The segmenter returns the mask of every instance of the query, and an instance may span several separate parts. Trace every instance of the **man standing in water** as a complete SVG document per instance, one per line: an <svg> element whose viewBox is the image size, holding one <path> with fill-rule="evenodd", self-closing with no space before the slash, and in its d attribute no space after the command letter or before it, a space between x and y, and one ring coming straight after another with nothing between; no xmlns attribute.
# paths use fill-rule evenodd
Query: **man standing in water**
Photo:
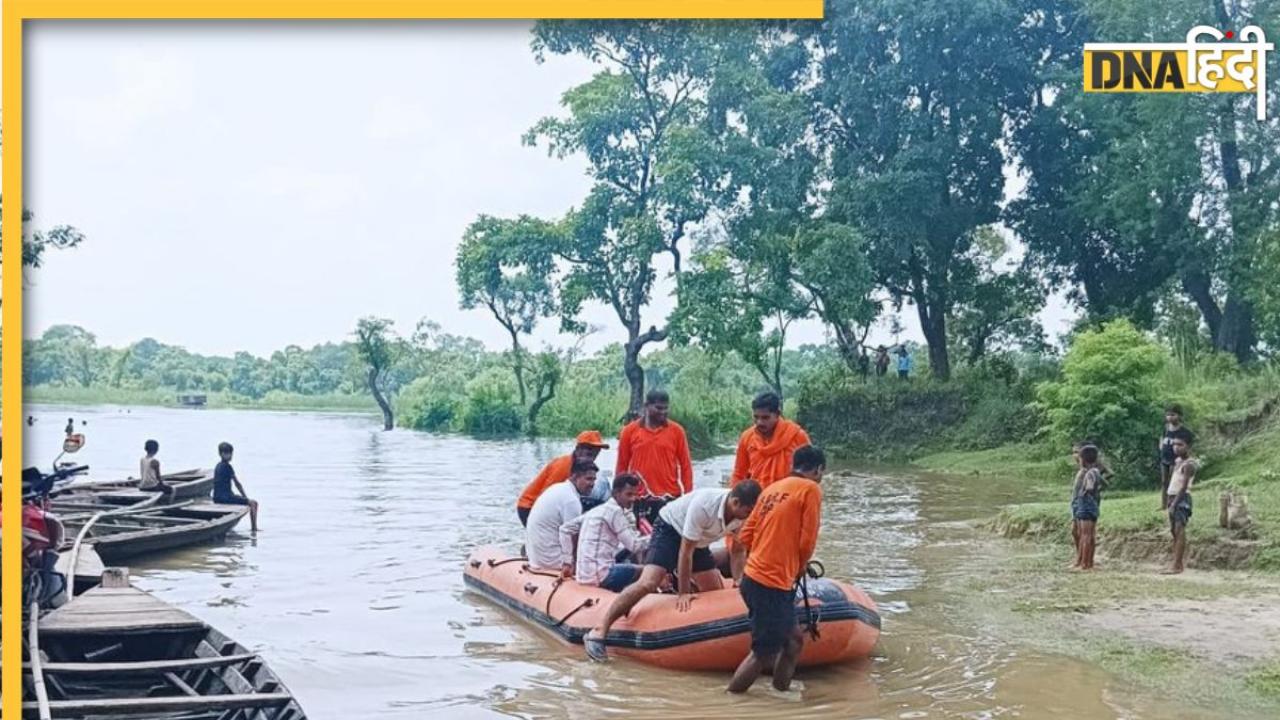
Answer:
<svg viewBox="0 0 1280 720"><path fill-rule="evenodd" d="M598 431L588 429L577 436L575 449L569 454L555 458L542 469L539 473L524 489L517 502L517 513L522 526L526 526L529 515L536 501L548 488L569 478L571 474L571 468L575 462L593 463L602 449L609 448Z"/></svg>
<svg viewBox="0 0 1280 720"><path fill-rule="evenodd" d="M796 620L795 585L803 576L816 547L821 515L822 493L819 484L825 471L825 454L818 448L806 446L795 451L792 475L776 483L761 494L756 508L739 533L738 542L748 549L747 563L739 589L747 608L751 631L751 651L738 667L728 687L730 693L745 693L766 668L772 667L773 686L780 691L788 691L804 639Z"/></svg>
<svg viewBox="0 0 1280 720"><path fill-rule="evenodd" d="M625 426L620 433L616 475L635 473L642 478L643 491L635 504L637 515L648 519L649 523L656 523L659 510L668 502L693 490L693 473L687 438L683 427L668 418L670 399L666 391L652 390L647 394L642 416Z"/></svg>
<svg viewBox="0 0 1280 720"><path fill-rule="evenodd" d="M1180 438L1190 442L1194 440L1194 434L1183 425L1181 405L1174 404L1167 407L1165 414L1165 425L1159 445L1161 478L1161 510L1167 510L1169 498L1168 492L1172 473L1176 460L1176 456L1173 449L1173 442Z"/></svg>
<svg viewBox="0 0 1280 720"><path fill-rule="evenodd" d="M251 531L256 533L258 529L257 516L258 502L248 498L242 485L230 463L233 456L233 446L227 442L221 442L218 447L220 461L215 468L212 501L219 504L248 505L251 523ZM234 483L235 490L231 489Z"/></svg>
<svg viewBox="0 0 1280 720"><path fill-rule="evenodd" d="M576 461L572 466L569 478L548 488L536 501L528 516L525 544L530 567L538 570L560 571L565 578L573 574L573 559L572 546L567 553L562 552L560 537L561 527L572 520L583 514L582 497L590 493L595 484L598 469L593 461Z"/></svg>
<svg viewBox="0 0 1280 720"><path fill-rule="evenodd" d="M1197 460L1191 456L1191 438L1177 437L1172 442L1175 459L1166 493L1169 497L1168 508L1172 538L1172 565L1164 574L1178 574L1184 571L1187 541L1186 536L1186 526L1192 515L1192 502L1190 494L1199 465Z"/></svg>
<svg viewBox="0 0 1280 720"><path fill-rule="evenodd" d="M691 607L693 575L697 572L701 590L719 589L722 585L715 559L709 548L711 544L736 532L751 513L761 492L758 483L747 479L731 489L705 488L695 490L662 507L649 542L649 557L637 580L628 586L614 599L601 624L588 632L583 641L588 657L597 661L607 660L606 642L611 627L646 596L657 591L669 574L675 573L677 590L676 609L683 613ZM736 557L731 561L735 577L739 576L745 548L735 550Z"/></svg>
<svg viewBox="0 0 1280 720"><path fill-rule="evenodd" d="M753 425L740 435L734 468L730 480L731 487L748 478L756 480L764 490L775 482L788 476L792 467L792 456L796 449L811 444L808 435L798 424L781 416L782 400L776 393L766 392L757 396L752 403Z"/></svg>

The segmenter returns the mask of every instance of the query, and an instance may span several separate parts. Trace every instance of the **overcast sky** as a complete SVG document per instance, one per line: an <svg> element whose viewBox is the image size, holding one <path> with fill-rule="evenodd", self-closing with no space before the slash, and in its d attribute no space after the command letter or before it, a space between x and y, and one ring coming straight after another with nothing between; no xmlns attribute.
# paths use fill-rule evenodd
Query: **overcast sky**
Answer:
<svg viewBox="0 0 1280 720"><path fill-rule="evenodd" d="M451 260L464 228L479 214L558 216L581 201L589 186L583 159L556 160L519 139L540 116L559 113L560 93L590 77L595 68L584 59L556 57L539 66L529 48L528 22L410 22L406 23L28 23L26 51L26 203L36 214L36 227L70 223L87 235L81 248L48 256L46 267L28 277L25 336L37 336L52 324L71 323L88 328L105 344L121 346L148 336L202 353L228 354L243 349L263 356L288 344L309 345L347 338L361 315L389 316L406 335L424 315L451 332L479 338L495 349L505 346L505 332L485 312L459 310ZM610 313L594 307L587 320L602 326L587 349L625 338ZM823 341L822 326L810 322L792 333L793 344ZM670 303L662 286L645 323L660 323ZM535 341L569 345L548 320ZM1069 314L1057 299L1047 317L1056 332ZM904 340L920 338L913 312L906 312ZM893 340L883 327L872 338Z"/></svg>

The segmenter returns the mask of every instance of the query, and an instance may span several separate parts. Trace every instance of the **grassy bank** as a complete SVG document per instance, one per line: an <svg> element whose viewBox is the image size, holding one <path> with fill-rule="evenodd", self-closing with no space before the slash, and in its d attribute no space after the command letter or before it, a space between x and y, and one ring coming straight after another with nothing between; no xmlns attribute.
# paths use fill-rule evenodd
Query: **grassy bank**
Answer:
<svg viewBox="0 0 1280 720"><path fill-rule="evenodd" d="M377 412L377 407L370 396L333 394L323 395L305 395L272 391L259 400L230 393L206 393L209 408L259 409L263 410L335 412ZM24 388L24 402L31 403L82 405L126 405L176 407L176 393L166 390L141 390L101 387L84 388L72 387L37 386Z"/></svg>

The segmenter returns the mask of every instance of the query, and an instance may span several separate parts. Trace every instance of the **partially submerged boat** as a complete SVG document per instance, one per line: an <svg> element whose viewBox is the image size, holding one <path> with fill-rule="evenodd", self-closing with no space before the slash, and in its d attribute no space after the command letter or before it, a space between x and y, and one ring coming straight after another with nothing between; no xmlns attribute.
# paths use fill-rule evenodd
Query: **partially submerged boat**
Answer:
<svg viewBox="0 0 1280 720"><path fill-rule="evenodd" d="M612 627L608 641L609 653L668 668L682 670L733 670L749 652L750 636L746 607L737 589L728 588L697 593L690 609L682 613L675 609L676 595L658 594L647 596ZM523 558L494 547L482 547L471 554L463 570L466 586L570 643L581 644L583 635L600 622L616 593L558 578L558 574L533 570ZM797 592L796 611L800 626L815 625L819 637L807 639L799 661L800 666L815 666L849 661L870 655L879 637L881 620L875 604L865 592L851 585L827 578L808 579L808 602Z"/></svg>
<svg viewBox="0 0 1280 720"><path fill-rule="evenodd" d="M74 501L56 500L51 507L67 528L68 544L83 533L83 544L94 549L104 563L113 564L132 557L190 546L223 538L248 512L247 506L218 504L207 502L189 502L177 505L141 507L119 507L100 502L89 502L82 498Z"/></svg>
<svg viewBox="0 0 1280 720"><path fill-rule="evenodd" d="M102 586L87 591L68 604L39 618L32 637L39 652L31 650L24 666L23 717L91 720L114 718L134 720L166 718L189 720L305 720L305 713L282 682L259 655L249 651L200 620L128 584L127 574L113 578L109 569Z"/></svg>

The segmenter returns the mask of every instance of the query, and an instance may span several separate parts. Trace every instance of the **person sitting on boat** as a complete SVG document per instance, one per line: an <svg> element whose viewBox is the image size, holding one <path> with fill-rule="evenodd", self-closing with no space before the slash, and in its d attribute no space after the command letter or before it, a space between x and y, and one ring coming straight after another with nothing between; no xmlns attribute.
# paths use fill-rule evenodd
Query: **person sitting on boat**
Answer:
<svg viewBox="0 0 1280 720"><path fill-rule="evenodd" d="M139 489L146 491L160 492L166 495L172 495L173 489L163 481L158 458L159 445L156 440L147 440L144 444L144 455L140 462L140 474Z"/></svg>
<svg viewBox="0 0 1280 720"><path fill-rule="evenodd" d="M569 454L555 458L542 469L538 474L524 489L516 503L517 514L522 525L527 527L527 523L530 512L538 498L550 487L569 478L574 461L594 462L602 449L611 447L604 442L600 432L592 429L581 433L577 436L575 449Z"/></svg>
<svg viewBox="0 0 1280 720"><path fill-rule="evenodd" d="M596 482L598 467L592 461L575 461L568 479L553 485L539 496L528 516L525 545L530 569L561 572L563 577L571 576L573 571L572 551L566 555L562 550L560 539L560 527L583 514L582 497L590 493Z"/></svg>
<svg viewBox="0 0 1280 720"><path fill-rule="evenodd" d="M669 419L670 397L665 391L653 390L647 394L641 416L624 427L619 436L619 447L615 474L638 473L643 479L641 494L636 503L636 514L652 523L656 522L659 510L669 501L692 490L694 479L689 448L685 431L680 424Z"/></svg>
<svg viewBox="0 0 1280 720"><path fill-rule="evenodd" d="M633 562L619 562L619 555L633 560L648 547L649 537L641 535L637 529L634 516L629 512L639 490L641 480L637 475L625 473L615 477L612 483L612 495L605 503L560 526L561 556L575 557L575 578L578 583L617 592L639 579L642 566Z"/></svg>
<svg viewBox="0 0 1280 720"><path fill-rule="evenodd" d="M788 691L804 638L796 622L795 585L801 580L815 549L819 530L822 494L819 484L825 470L825 455L820 449L807 445L795 451L791 476L772 485L760 495L757 507L738 533L738 544L747 548L748 555L739 590L747 607L751 631L751 651L738 667L728 687L729 692L744 693L767 667L772 667L773 686L780 691Z"/></svg>
<svg viewBox="0 0 1280 720"><path fill-rule="evenodd" d="M759 484L753 480L746 480L731 489L707 488L694 490L662 508L650 539L648 558L637 581L625 588L614 600L600 625L592 629L583 639L587 654L592 660L602 661L607 659L606 643L611 626L646 596L658 590L669 574L675 573L677 590L676 607L679 612L688 611L692 600L691 593L695 572L701 590L719 589L723 585L716 561L709 548L711 544L736 532L751 513L761 492ZM740 576L746 549L737 544L731 564L735 579Z"/></svg>
<svg viewBox="0 0 1280 720"><path fill-rule="evenodd" d="M244 505L248 506L250 515L251 531L256 533L258 529L257 517L258 507L258 502L248 498L242 485L230 463L232 459L234 450L232 445L227 442L221 442L218 446L220 461L215 468L212 495L213 503ZM234 484L235 490L231 489Z"/></svg>

